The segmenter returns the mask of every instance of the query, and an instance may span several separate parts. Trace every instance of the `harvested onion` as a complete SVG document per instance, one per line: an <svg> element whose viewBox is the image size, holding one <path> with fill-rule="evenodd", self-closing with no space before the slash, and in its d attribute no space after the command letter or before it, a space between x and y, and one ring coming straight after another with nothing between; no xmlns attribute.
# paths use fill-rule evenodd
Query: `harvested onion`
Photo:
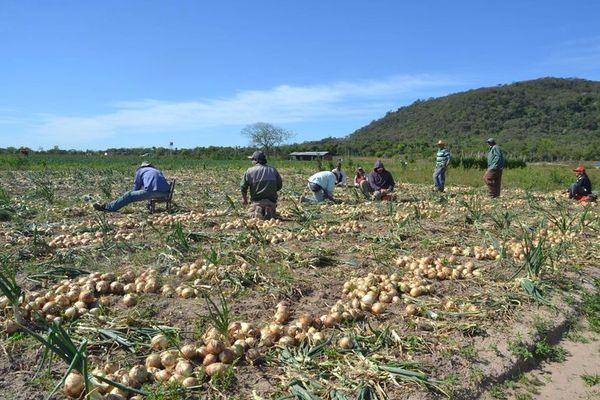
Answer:
<svg viewBox="0 0 600 400"><path fill-rule="evenodd" d="M84 390L85 386L85 381L82 375L77 372L71 372L65 379L64 387L64 391L67 396L74 398L80 397Z"/></svg>

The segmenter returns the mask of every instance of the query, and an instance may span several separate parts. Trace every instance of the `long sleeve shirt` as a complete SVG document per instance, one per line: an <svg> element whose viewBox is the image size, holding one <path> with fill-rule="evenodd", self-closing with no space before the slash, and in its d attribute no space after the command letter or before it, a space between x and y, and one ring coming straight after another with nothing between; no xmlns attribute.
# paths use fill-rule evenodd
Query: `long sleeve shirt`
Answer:
<svg viewBox="0 0 600 400"><path fill-rule="evenodd" d="M497 170L503 168L504 161L502 152L497 144L490 148L487 159L488 165L488 170Z"/></svg>
<svg viewBox="0 0 600 400"><path fill-rule="evenodd" d="M335 189L336 181L336 177L334 173L329 171L322 171L315 174L308 178L308 182L312 183L317 184L322 188L326 195L326 197L332 197Z"/></svg>
<svg viewBox="0 0 600 400"><path fill-rule="evenodd" d="M250 201L259 201L265 199L267 199L273 202L277 202L278 195L277 192L282 189L282 180L280 175L274 167L260 163L253 166L246 171L242 179L240 186L241 190L244 195L250 190Z"/></svg>
<svg viewBox="0 0 600 400"><path fill-rule="evenodd" d="M162 172L150 166L145 167L141 167L137 169L134 180L134 191L142 190L143 189L149 192L153 192L168 193L170 190L170 186Z"/></svg>
<svg viewBox="0 0 600 400"><path fill-rule="evenodd" d="M346 181L347 177L344 171L343 170L339 170L336 168L335 168L330 172L332 172L337 175L336 176L337 179L336 182L337 185L346 185Z"/></svg>
<svg viewBox="0 0 600 400"><path fill-rule="evenodd" d="M592 194L592 187L591 182L588 177L587 174L579 174L576 181L577 192L587 196L588 195Z"/></svg>
<svg viewBox="0 0 600 400"><path fill-rule="evenodd" d="M450 153L446 148L441 148L437 150L436 159L436 165L435 163L436 168L443 167L447 166L451 158Z"/></svg>

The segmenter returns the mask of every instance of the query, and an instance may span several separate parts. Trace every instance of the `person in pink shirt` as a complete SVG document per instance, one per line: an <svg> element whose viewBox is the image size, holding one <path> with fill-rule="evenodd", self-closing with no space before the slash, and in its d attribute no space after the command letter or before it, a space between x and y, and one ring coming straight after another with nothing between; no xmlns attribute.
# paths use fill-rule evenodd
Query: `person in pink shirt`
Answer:
<svg viewBox="0 0 600 400"><path fill-rule="evenodd" d="M366 177L365 172L363 168L359 166L356 171L354 179L354 186L356 187L360 187L361 183L362 182L366 180Z"/></svg>

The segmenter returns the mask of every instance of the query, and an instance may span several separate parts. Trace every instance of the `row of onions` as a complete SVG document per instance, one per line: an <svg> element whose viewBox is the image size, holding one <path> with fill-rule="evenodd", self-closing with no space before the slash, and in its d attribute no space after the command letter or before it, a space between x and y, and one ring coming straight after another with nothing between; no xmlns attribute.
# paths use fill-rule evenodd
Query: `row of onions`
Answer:
<svg viewBox="0 0 600 400"><path fill-rule="evenodd" d="M135 388L147 382L177 382L186 387L196 386L205 379L223 372L236 362L253 364L261 358L261 349L277 346L296 346L306 341L317 344L328 340L329 334L325 331L345 322L366 317L367 313L382 315L390 304L401 302L403 294L416 297L432 292L431 280L471 278L480 274L471 261L460 266L456 257L440 258L427 257L417 258L405 256L397 259L398 273L387 275L372 274L348 280L343 286L343 299L334 304L328 313L320 315L302 313L295 319L291 319L290 307L284 303L277 304L272 320L260 326L240 321L231 323L225 335L210 328L199 342L185 344L175 349L165 335L158 335L151 340L150 347L155 351L147 356L144 365L136 365L128 369L108 367L95 371L95 375L104 374L107 378ZM148 270L138 274L130 270L121 275L95 272L86 277L60 281L45 293L33 292L27 294L20 309L24 317L31 317L34 311L50 321L75 318L87 314L100 317L100 306L112 304L111 296L123 296L122 303L126 306L136 305L138 293L153 293L168 296L178 295L183 298L198 296L198 291L191 287L162 284L155 270ZM171 269L171 273L179 277L200 279L217 266L204 260ZM96 390L100 393L127 398L127 392L96 381ZM66 386L78 381L77 373L73 372L65 384L65 392L77 398L78 391ZM346 349L352 348L354 342L346 336L337 341L339 347ZM407 304L405 310L407 317L419 314L418 306ZM0 299L0 309L10 310L7 299ZM241 267L249 268L249 264L243 263Z"/></svg>

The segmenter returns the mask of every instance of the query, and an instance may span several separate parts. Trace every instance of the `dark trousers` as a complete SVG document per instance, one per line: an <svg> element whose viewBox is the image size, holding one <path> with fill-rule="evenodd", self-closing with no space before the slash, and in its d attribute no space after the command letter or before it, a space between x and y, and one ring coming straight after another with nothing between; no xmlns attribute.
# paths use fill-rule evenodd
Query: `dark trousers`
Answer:
<svg viewBox="0 0 600 400"><path fill-rule="evenodd" d="M501 184L502 173L502 169L493 170L487 170L484 176L484 181L488 189L489 195L492 198L496 198L500 196Z"/></svg>

